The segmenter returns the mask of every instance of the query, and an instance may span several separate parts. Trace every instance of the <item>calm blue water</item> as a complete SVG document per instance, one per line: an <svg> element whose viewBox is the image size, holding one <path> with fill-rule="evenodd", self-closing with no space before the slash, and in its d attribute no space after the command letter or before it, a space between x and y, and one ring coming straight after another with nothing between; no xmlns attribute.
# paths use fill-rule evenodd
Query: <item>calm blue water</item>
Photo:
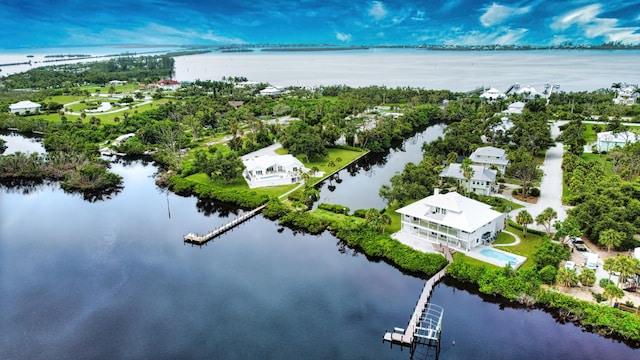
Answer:
<svg viewBox="0 0 640 360"><path fill-rule="evenodd" d="M515 258L506 254L490 249L485 249L480 251L481 254L485 256L508 262L515 262L516 260Z"/></svg>
<svg viewBox="0 0 640 360"><path fill-rule="evenodd" d="M0 334L0 359L206 358L225 359L408 359L409 353L381 343L383 333L395 326L405 327L424 283L381 262L374 262L340 245L336 238L328 234L312 236L285 229L259 216L203 247L184 245L181 236L188 232L205 232L236 216L239 211L165 193L153 185L154 166L138 163L114 165L114 171L125 177L125 190L106 201L90 203L75 195L65 194L56 184L36 187L27 192L3 188L0 197ZM551 315L539 310L527 311L508 307L446 282L437 286L431 300L445 308L442 359L482 359L547 358L578 359L638 359L640 350L584 331L572 324L558 324Z"/></svg>

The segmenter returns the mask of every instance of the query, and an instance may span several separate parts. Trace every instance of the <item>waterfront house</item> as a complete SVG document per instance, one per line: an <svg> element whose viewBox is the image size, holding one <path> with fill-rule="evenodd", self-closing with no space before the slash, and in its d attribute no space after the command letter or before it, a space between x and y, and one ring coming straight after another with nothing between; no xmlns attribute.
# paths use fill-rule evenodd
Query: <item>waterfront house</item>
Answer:
<svg viewBox="0 0 640 360"><path fill-rule="evenodd" d="M634 143L640 139L640 135L637 134L630 131L627 131L619 133L614 133L610 131L606 132L602 132L597 134L597 138L596 149L599 151L608 151L616 147L623 147L629 143Z"/></svg>
<svg viewBox="0 0 640 360"><path fill-rule="evenodd" d="M41 105L31 101L27 100L25 101L21 101L17 103L11 104L9 107L11 113L19 115L28 114L35 114L40 112Z"/></svg>
<svg viewBox="0 0 640 360"><path fill-rule="evenodd" d="M286 185L299 182L302 180L301 174L308 171L300 161L292 155L277 155L273 154L257 156L248 155L242 157L245 168L243 175L247 182L250 188L270 186Z"/></svg>
<svg viewBox="0 0 640 360"><path fill-rule="evenodd" d="M498 233L504 229L507 215L494 210L488 205L453 192L441 195L437 188L432 195L397 210L401 215L401 232L406 233L432 243L439 243L465 251L469 251L478 246L485 245L494 240Z"/></svg>
<svg viewBox="0 0 640 360"><path fill-rule="evenodd" d="M181 83L175 80L169 79L164 79L162 80L161 80L156 83L156 87L166 91L175 91L180 88L181 84Z"/></svg>
<svg viewBox="0 0 640 360"><path fill-rule="evenodd" d="M260 90L259 94L262 96L278 96L284 93L284 89L283 87L275 86L269 86L264 89Z"/></svg>
<svg viewBox="0 0 640 360"><path fill-rule="evenodd" d="M483 166L490 169L497 169L503 173L508 165L508 162L505 150L503 149L489 146L476 149L469 157L473 164Z"/></svg>
<svg viewBox="0 0 640 360"><path fill-rule="evenodd" d="M490 195L498 191L499 187L496 181L497 174L496 170L489 169L481 165L469 165L474 172L469 180L464 175L461 164L457 163L452 163L441 172L440 177L442 180L453 179L458 183L458 185L466 189L466 191L482 195Z"/></svg>
<svg viewBox="0 0 640 360"><path fill-rule="evenodd" d="M635 86L629 86L622 87L618 89L616 98L613 99L614 104L620 104L630 106L635 104L637 100L639 95L638 90Z"/></svg>
<svg viewBox="0 0 640 360"><path fill-rule="evenodd" d="M502 113L507 114L522 114L525 104L524 102L518 101L508 105L508 109L503 111L502 112Z"/></svg>
<svg viewBox="0 0 640 360"><path fill-rule="evenodd" d="M491 88L481 94L480 97L488 100L489 101L494 101L501 98L505 98L507 97L505 94L494 88Z"/></svg>
<svg viewBox="0 0 640 360"><path fill-rule="evenodd" d="M538 96L540 96L539 92L534 88L528 85L525 86L517 90L515 94L520 95L525 99L525 101L533 99Z"/></svg>

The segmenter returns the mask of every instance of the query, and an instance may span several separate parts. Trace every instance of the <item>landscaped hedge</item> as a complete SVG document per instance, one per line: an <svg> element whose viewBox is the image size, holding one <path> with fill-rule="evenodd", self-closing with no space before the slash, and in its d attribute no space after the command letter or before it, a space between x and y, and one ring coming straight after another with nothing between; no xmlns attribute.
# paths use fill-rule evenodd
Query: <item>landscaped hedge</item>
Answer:
<svg viewBox="0 0 640 360"><path fill-rule="evenodd" d="M247 208L255 208L265 203L269 200L269 196L265 194L260 194L254 191L243 191L210 186L194 182L179 176L173 176L169 182L169 189L179 194L186 195L194 195L200 198L211 199L233 204Z"/></svg>

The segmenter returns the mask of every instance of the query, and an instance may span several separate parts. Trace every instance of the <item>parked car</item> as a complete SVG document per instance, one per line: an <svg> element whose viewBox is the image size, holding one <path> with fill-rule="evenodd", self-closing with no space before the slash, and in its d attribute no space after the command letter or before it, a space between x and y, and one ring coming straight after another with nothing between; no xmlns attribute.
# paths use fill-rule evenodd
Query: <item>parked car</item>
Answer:
<svg viewBox="0 0 640 360"><path fill-rule="evenodd" d="M565 264L565 268L569 270L575 270L576 268L576 263L572 261L567 261Z"/></svg>
<svg viewBox="0 0 640 360"><path fill-rule="evenodd" d="M587 247L583 244L585 243L574 243L574 247L579 251L583 252L587 252L589 251Z"/></svg>
<svg viewBox="0 0 640 360"><path fill-rule="evenodd" d="M584 244L584 242L581 238L577 237L573 237L571 240L573 244Z"/></svg>

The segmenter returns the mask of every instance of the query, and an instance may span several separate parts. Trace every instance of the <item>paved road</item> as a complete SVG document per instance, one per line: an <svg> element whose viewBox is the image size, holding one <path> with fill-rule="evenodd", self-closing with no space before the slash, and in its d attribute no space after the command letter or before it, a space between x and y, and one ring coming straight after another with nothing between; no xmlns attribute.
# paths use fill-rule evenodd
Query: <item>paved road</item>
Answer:
<svg viewBox="0 0 640 360"><path fill-rule="evenodd" d="M554 209L558 214L558 220L563 221L567 218L566 210L570 207L562 205L562 170L561 168L564 149L562 143L557 143L547 151L545 159L541 168L544 174L542 180L540 188L541 194L536 204L527 204L526 209L534 218L542 212L545 208L550 207ZM551 126L551 132L554 139L560 134L559 127L565 122L554 122ZM511 219L515 220L515 216L523 209L517 209L511 212ZM529 225L529 228L544 230L544 227L534 224Z"/></svg>

